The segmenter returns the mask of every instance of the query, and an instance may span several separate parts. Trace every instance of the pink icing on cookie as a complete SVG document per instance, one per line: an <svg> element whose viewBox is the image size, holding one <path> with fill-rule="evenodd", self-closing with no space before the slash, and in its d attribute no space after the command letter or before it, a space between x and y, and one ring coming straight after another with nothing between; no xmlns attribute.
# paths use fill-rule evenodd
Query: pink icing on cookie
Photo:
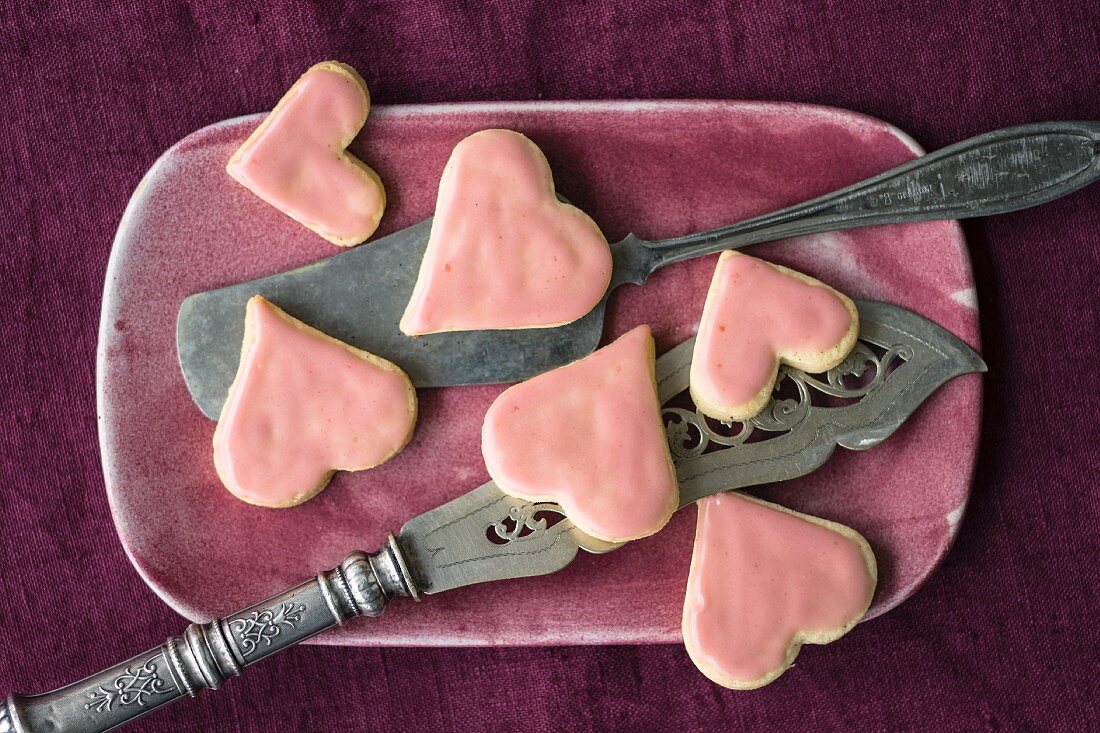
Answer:
<svg viewBox="0 0 1100 733"><path fill-rule="evenodd" d="M309 69L290 89L272 112L236 152L226 166L229 174L259 197L332 242L346 247L367 239L375 231L385 206L385 191L375 172L345 150L363 125L369 112L369 95L362 79L351 67L335 62L324 62Z"/></svg>
<svg viewBox="0 0 1100 733"><path fill-rule="evenodd" d="M531 501L558 501L577 528L600 539L617 542L649 535L662 528L678 504L678 487L663 427L654 380L654 346L649 326L639 326L588 357L509 388L489 407L483 427L482 448L488 472L505 492Z"/></svg>
<svg viewBox="0 0 1100 733"><path fill-rule="evenodd" d="M685 601L682 628L687 651L700 670L717 683L740 690L758 687L775 679L792 663L802 643L827 643L842 636L864 615L872 599L877 578L874 557L864 539L847 527L802 515L765 502L729 492L699 501L697 530Z"/></svg>
<svg viewBox="0 0 1100 733"><path fill-rule="evenodd" d="M392 363L342 343L288 316L258 295L248 302L243 357L214 434L214 462L220 477L231 492L247 502L263 506L280 507L294 505L311 497L325 486L334 470L357 470L378 465L402 449L411 437L416 417L416 393L406 375Z"/></svg>
<svg viewBox="0 0 1100 733"><path fill-rule="evenodd" d="M781 361L812 372L824 371L838 365L854 345L858 332L858 311L849 299L810 277L728 250L719 259L706 300L691 364L691 393L698 406L707 414L719 419L747 419L760 410L769 399Z"/></svg>
<svg viewBox="0 0 1100 733"><path fill-rule="evenodd" d="M535 144L520 134L509 130L484 130L465 138L454 148L441 179L433 225L414 291L400 326L407 335L471 329L510 329L561 325L580 318L599 302L609 284L612 266L608 244L594 222L578 208L557 201L548 162Z"/></svg>

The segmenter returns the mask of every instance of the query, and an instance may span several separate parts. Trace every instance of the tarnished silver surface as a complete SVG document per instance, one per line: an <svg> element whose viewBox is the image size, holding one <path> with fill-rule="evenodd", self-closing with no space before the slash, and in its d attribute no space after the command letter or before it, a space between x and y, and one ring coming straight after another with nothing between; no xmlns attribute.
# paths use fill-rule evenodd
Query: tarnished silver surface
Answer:
<svg viewBox="0 0 1100 733"><path fill-rule="evenodd" d="M856 301L860 314L860 338L849 357L835 369L817 376L784 367L773 399L761 413L748 421L724 425L699 414L686 396L694 338L678 345L657 359L657 389L680 484L680 508L711 494L803 476L821 466L838 446L858 450L872 447L893 433L934 390L955 376L987 369L980 357L957 337L919 315L893 305L872 301ZM550 573L565 567L579 551L605 552L620 546L594 539L575 528L558 505L551 502L532 503L506 495L491 481L474 491L409 521L398 536L421 591L430 594L485 581Z"/></svg>
<svg viewBox="0 0 1100 733"><path fill-rule="evenodd" d="M102 733L178 699L216 688L246 667L307 638L359 616L379 616L391 598L439 592L470 584L555 572L568 565L580 549L600 554L620 546L594 539L575 528L556 503L523 501L505 494L491 482L411 520L376 553L352 552L340 565L314 579L239 612L205 624L193 624L161 646L72 685L38 696L12 696L0 705L0 733ZM711 423L685 401L693 341L681 343L657 361L658 390L681 485L681 507L709 494L804 475L825 462L837 445L863 450L885 439L941 384L959 374L986 370L980 358L956 337L920 316L888 304L858 301L861 319L860 342L843 364L821 376L785 369L774 399L758 417L733 426ZM818 404L814 395L826 396L842 404ZM767 440L749 442L755 433L766 433Z"/></svg>
<svg viewBox="0 0 1100 733"><path fill-rule="evenodd" d="M133 720L164 705L207 689L215 689L250 665L314 635L356 617L379 615L390 598L398 595L417 596L396 540L392 537L382 549L372 554L353 552L339 566L307 582L239 612L205 624L191 624L182 635L170 638L165 644L69 686L36 696L12 696L0 704L0 733L101 733Z"/></svg>
<svg viewBox="0 0 1100 733"><path fill-rule="evenodd" d="M202 412L216 419L235 375L242 343L245 302L259 293L294 316L335 337L396 362L422 387L519 381L592 352L600 339L607 297L582 319L559 328L456 332L408 338L398 330L398 323L411 294L430 229L430 219L366 245L296 270L242 284L192 295L183 302L176 326L180 362L187 386ZM956 144L839 191L792 207L707 232L656 242L646 242L632 235L612 246L614 270L610 291L625 282L642 284L658 267L707 254L800 235L882 224L992 215L1039 204L1075 191L1100 177L1100 122L1054 122L999 130Z"/></svg>
<svg viewBox="0 0 1100 733"><path fill-rule="evenodd" d="M987 370L981 358L955 336L919 315L892 305L871 301L857 301L861 319L859 342L842 364L823 375L811 375L795 369L783 368L776 389L780 395L789 390L789 396L776 396L758 416L716 432L715 424L692 410L666 411L671 447L678 460L681 507L713 493L795 478L815 470L827 460L837 446L855 450L869 449L891 435L929 395L952 377ZM687 389L686 375L681 383L669 387ZM706 453L708 447L732 448Z"/></svg>

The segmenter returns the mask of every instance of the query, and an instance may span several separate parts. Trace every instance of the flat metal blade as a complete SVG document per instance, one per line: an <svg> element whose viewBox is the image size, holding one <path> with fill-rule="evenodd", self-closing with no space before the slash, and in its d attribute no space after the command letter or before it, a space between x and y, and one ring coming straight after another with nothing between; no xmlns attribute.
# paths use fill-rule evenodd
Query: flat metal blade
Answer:
<svg viewBox="0 0 1100 733"><path fill-rule="evenodd" d="M669 441L680 481L681 508L711 494L803 476L825 463L838 446L858 450L872 448L894 432L938 386L958 375L987 370L981 358L956 336L918 315L891 304L856 300L861 315L860 340L844 363L822 375L783 368L774 399L752 420L722 426L702 416L686 397L694 339L681 343L657 359L657 383ZM407 522L396 539L422 593L436 593L470 584L551 573L568 566L579 550L600 553L622 546L591 538L572 525L558 504L511 498L491 481L454 500Z"/></svg>
<svg viewBox="0 0 1100 733"><path fill-rule="evenodd" d="M406 371L417 387L429 387L518 381L575 360L594 350L601 337L606 298L580 320L558 328L454 332L409 338L397 327L413 290L430 231L430 219L367 244L295 270L236 285L191 295L182 302L177 321L177 345L180 364L189 391L203 413L216 420L237 371L243 338L245 305L253 295L261 295L294 317L342 341L393 361Z"/></svg>
<svg viewBox="0 0 1100 733"><path fill-rule="evenodd" d="M796 369L782 368L776 395L764 410L752 418L717 432L698 410L666 410L672 452L677 461L682 507L715 493L792 479L812 472L825 463L838 445L853 450L870 449L894 433L928 396L953 377L970 372L986 372L986 365L972 349L951 333L919 315L888 303L856 300L860 315L860 339L843 363L823 375L811 375ZM669 384L668 389L687 388L686 378L681 384ZM781 390L790 396L777 396Z"/></svg>
<svg viewBox="0 0 1100 733"><path fill-rule="evenodd" d="M592 541L594 550L614 547L589 537L575 528L564 516L560 508L554 503L529 503L506 494L491 481L464 495L411 520L401 528L397 541L420 592L429 594L476 583L546 574L562 568L570 563L580 548Z"/></svg>

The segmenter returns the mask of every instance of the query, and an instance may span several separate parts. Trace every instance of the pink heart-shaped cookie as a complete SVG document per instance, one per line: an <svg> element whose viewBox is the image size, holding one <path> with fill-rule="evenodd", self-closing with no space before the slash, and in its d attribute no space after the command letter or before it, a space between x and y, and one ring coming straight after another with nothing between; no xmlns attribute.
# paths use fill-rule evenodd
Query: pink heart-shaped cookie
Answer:
<svg viewBox="0 0 1100 733"><path fill-rule="evenodd" d="M235 179L265 201L338 246L351 246L364 241L375 231L385 207L385 192L377 173L345 150L366 122L370 101L365 82L352 67L329 60L313 66L300 77L261 124L234 154L227 165L227 171Z"/></svg>
<svg viewBox="0 0 1100 733"><path fill-rule="evenodd" d="M557 326L580 318L600 301L610 281L612 264L609 246L595 223L580 210L556 199L550 167L539 148L520 133L496 129L478 132L461 141L454 149L441 178L432 230L413 293L399 327L408 335L475 329L508 329Z"/></svg>
<svg viewBox="0 0 1100 733"><path fill-rule="evenodd" d="M258 295L248 302L241 362L214 433L214 464L224 484L235 495L249 503L270 507L286 507L301 503L322 491L335 470L359 470L380 464L399 452L410 440L417 414L416 392L407 376L394 364L332 338L288 315Z"/></svg>
<svg viewBox="0 0 1100 733"><path fill-rule="evenodd" d="M690 392L697 406L707 415L725 421L749 419L767 404L776 381L780 361L815 374L838 366L854 345L858 335L858 312L852 300L822 283L800 273L728 250L720 256L706 300L691 363Z"/></svg>
<svg viewBox="0 0 1100 733"><path fill-rule="evenodd" d="M699 500L697 529L684 606L682 629L687 652L699 669L714 682L732 689L754 689L775 680L792 664L803 643L824 644L841 637L863 617L871 602L877 579L876 560L866 540L849 527L801 514L742 494L726 493Z"/></svg>
<svg viewBox="0 0 1100 733"><path fill-rule="evenodd" d="M678 505L678 485L663 427L654 378L654 343L648 326L639 326L609 345L576 362L545 373L504 391L486 413L482 437L483 456L490 475L505 492L532 501L557 501L577 528L604 541L617 542L649 535L661 529Z"/></svg>

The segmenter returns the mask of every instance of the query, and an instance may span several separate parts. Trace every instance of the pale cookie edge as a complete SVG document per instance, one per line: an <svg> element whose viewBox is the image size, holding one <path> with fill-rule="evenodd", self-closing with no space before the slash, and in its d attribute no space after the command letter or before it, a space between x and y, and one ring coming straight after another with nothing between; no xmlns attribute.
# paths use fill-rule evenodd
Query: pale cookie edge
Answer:
<svg viewBox="0 0 1100 733"><path fill-rule="evenodd" d="M663 529L679 507L679 484L676 470L667 441L664 441L666 459L672 483L678 490L671 492L669 505L663 515L663 519L656 528L651 531L623 538L613 538L581 526L569 515L568 507L562 504L562 510L578 530L598 540L613 544L631 541L651 536ZM655 375L655 343L649 324L640 324L647 329L647 344L649 371L653 386L653 397L658 405L658 419L662 434L664 434L664 426L657 394L657 383ZM493 474L486 460L485 465L490 477L505 494L531 502L557 502L556 498L546 495L524 495L513 490ZM482 444L484 447L486 422L482 424ZM524 383L519 383L501 393L500 398L510 390ZM583 360L590 354L571 363Z"/></svg>
<svg viewBox="0 0 1100 733"><path fill-rule="evenodd" d="M827 284L793 269L758 258L752 258L810 286L824 288L837 297L849 313L849 328L839 342L825 351L808 354L787 352L778 354L775 358L770 380L751 400L737 405L720 405L709 400L696 386L697 379L689 379L689 392L698 409L711 418L725 422L748 420L758 414L769 402L777 381L780 365L786 364L809 373L820 373L836 367L845 359L854 347L859 335L859 312L851 298ZM704 303L700 324L704 322L715 299L711 299L719 285L717 275L722 262L729 256L750 256L731 250L726 250L721 254ZM693 357L691 371L695 370L696 361Z"/></svg>
<svg viewBox="0 0 1100 733"><path fill-rule="evenodd" d="M212 439L215 470L224 487L238 499L254 506L276 509L291 508L312 499L325 489L337 471L357 471L370 469L387 462L407 447L414 434L418 418L418 400L415 388L407 374L393 362L339 340L293 317L259 294L251 297L246 308L245 331L238 368L219 416ZM377 462L369 465L332 468L325 473L314 487L293 497L288 501L275 504L261 502L242 494L226 479L224 470L219 461L217 448L222 429L222 419L228 408L236 386L246 371L244 355L255 342L254 326L247 317L248 307L254 301L270 306L276 314L293 326L309 332L343 348L359 358L385 371L399 375L405 383L408 400L406 405L409 416L409 427L407 434L394 450Z"/></svg>
<svg viewBox="0 0 1100 733"><path fill-rule="evenodd" d="M348 147L365 125L369 116L371 101L369 90L364 79L354 67L340 61L330 60L314 64L301 75L283 95L277 104L265 117L260 124L233 153L226 165L226 171L234 180L266 203L334 245L347 248L363 243L375 233L385 211L387 203L386 190L377 172L363 161L348 151ZM340 139L339 154L357 167L378 191L380 202L377 213L371 216L372 226L366 234L343 237L326 232L320 224L307 222L282 208L270 203L237 175L235 171L246 148L261 136L276 116L277 112L289 102L298 84L310 73L317 70L332 72L349 78L364 97L364 110L361 120L353 133Z"/></svg>
<svg viewBox="0 0 1100 733"><path fill-rule="evenodd" d="M877 560L869 543L859 532L849 526L796 511L742 492L729 492L766 508L783 512L836 533L857 545L865 561L870 582L870 590L866 604L861 611L839 627L811 632L798 631L791 638L787 647L783 663L759 678L752 680L743 680L727 676L709 665L699 650L694 648L688 631L689 623L689 611L688 600L685 595L681 620L681 633L688 656L700 672L714 683L726 688L736 690L750 690L757 689L773 682L789 669L799 654L804 644L824 645L837 640L844 636L864 618L873 600L878 581ZM689 570L689 578L696 568L698 530L696 530Z"/></svg>
<svg viewBox="0 0 1100 733"><path fill-rule="evenodd" d="M425 274L426 252L424 253L410 299L399 322L399 331L413 338L438 333L449 333L476 330L526 330L544 328L556 328L579 320L589 313L599 301L582 314L572 319L554 323L486 328L449 327L426 331L409 331L407 322L414 307L428 283ZM578 215L580 219L590 226L610 252L610 244L595 220L583 210L559 199L553 177L553 172L545 155L535 142L518 131L502 128L488 128L473 133L462 140L459 144L469 139L486 132L507 132L519 137L536 152L547 174L548 190L551 199L559 209L569 215ZM436 200L438 209L439 195L453 171L450 157L441 176ZM614 270L613 257L607 280L603 288L605 294L610 285Z"/></svg>

